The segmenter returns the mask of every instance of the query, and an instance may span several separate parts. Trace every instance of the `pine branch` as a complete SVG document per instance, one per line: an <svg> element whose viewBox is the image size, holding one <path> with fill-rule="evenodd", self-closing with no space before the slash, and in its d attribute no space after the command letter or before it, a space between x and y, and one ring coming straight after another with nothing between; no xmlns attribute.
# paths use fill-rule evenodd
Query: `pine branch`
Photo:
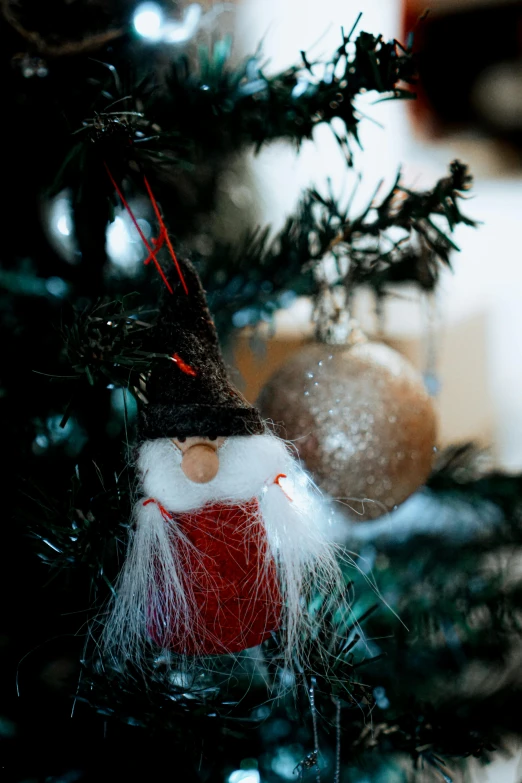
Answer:
<svg viewBox="0 0 522 783"><path fill-rule="evenodd" d="M449 175L439 180L432 190L418 192L405 188L399 175L389 192L379 202L374 198L358 216L351 218L332 195L324 197L315 190L307 191L294 214L288 218L282 230L273 240L269 240L269 229L259 229L247 235L239 247L217 244L212 255L201 261L204 283L210 294L211 306L224 328L236 319L236 325L254 324L261 319L268 320L276 309L287 304L288 295L315 295L319 287L315 271L324 258L330 256L335 259L339 273L335 284L345 285L351 291L355 285L367 284L382 296L388 283L407 280L415 283L424 289L432 290L437 282L440 264L450 266L450 251L458 249L450 236L457 224L476 226L475 222L461 213L459 201L471 186L471 177L466 166L455 160L450 166ZM403 232L399 240L391 236L391 230ZM437 219L446 223L446 232L435 223Z"/></svg>
<svg viewBox="0 0 522 783"><path fill-rule="evenodd" d="M158 84L156 78L147 78L134 85L131 95L121 93L120 78L109 64L106 77L101 81L98 98L90 108L81 128L76 130L71 146L54 186L56 190L68 185L80 189L78 174L89 175L95 146L99 163L107 161L118 180L136 177L136 165L148 174L155 168L192 167L206 157L211 159L252 144L258 151L264 144L277 139L286 139L299 147L304 139L310 139L316 125L340 119L345 131L335 136L352 165L351 141L358 143L358 125L362 117L356 107L357 96L370 91L394 99L416 97L402 86L415 80L412 54L395 41L385 42L382 38L362 31L353 43L344 33L342 43L327 62L312 62L302 53L304 65L294 66L274 76L265 76L259 53L248 58L235 70L229 66L231 40L218 41L212 51L201 47L196 68L185 55L176 59L164 84Z"/></svg>
<svg viewBox="0 0 522 783"><path fill-rule="evenodd" d="M389 283L407 280L426 290L432 290L437 282L440 265L450 265L450 252L456 248L450 235L458 224L474 226L475 222L461 212L459 201L471 186L471 179L466 166L455 160L451 165L449 175L439 180L431 190L418 192L405 188L398 176L392 188L378 203L374 198L359 215L351 218L332 195L325 197L313 189L305 193L294 215L289 216L279 234L271 240L269 228L252 230L237 245L217 242L211 256L195 256L219 331L224 334L234 326L254 325L262 320L270 321L275 311L288 305L293 297L303 295L315 296L320 286L316 271L325 257L334 257L339 271L335 284L345 285L349 291L361 284L369 285L381 296ZM116 312L104 303L99 313L90 312L81 317L65 335L66 349L73 370L88 377L89 382L103 374L103 380L126 386L139 398L139 372L145 371L156 357L140 353L143 325L138 312L128 308ZM446 222L446 233L433 222L438 219ZM389 233L398 230L403 233L399 241Z"/></svg>
<svg viewBox="0 0 522 783"><path fill-rule="evenodd" d="M313 62L302 52L303 63L273 76L266 76L258 54L249 58L236 69L230 67L230 41L218 41L212 51L201 48L196 67L185 55L176 59L168 76L160 85L154 77L134 82L130 90L123 92L121 78L112 65L107 64L96 93L89 89L90 101L81 126L72 133L70 147L52 185L52 193L69 187L73 194L75 232L84 261L92 273L82 284L90 295L100 286L105 257L104 232L118 202L106 172L106 165L117 182L125 185L127 192L143 192L143 174L149 177L160 200L168 200L177 186L171 179L174 170L181 183L178 198L183 199L183 176L194 176L203 162L212 168L228 154L250 145L259 150L265 143L285 138L299 148L304 139L311 139L316 125L341 121L344 131L334 131L348 164L352 166L352 145L358 142L358 126L362 116L357 110L357 99L364 92L395 99L415 97L403 87L415 81L412 53L394 41L386 42L382 38L362 31L352 43L352 31L326 62ZM187 220L179 216L185 209L178 204L175 211L179 220L178 233L186 229ZM97 215L97 233L85 232L85 225L92 224Z"/></svg>
<svg viewBox="0 0 522 783"><path fill-rule="evenodd" d="M361 118L355 106L357 97L364 92L375 92L389 98L411 98L416 97L401 85L414 83L415 71L411 51L404 49L395 41L385 42L382 36L361 32L352 44L350 35L344 35L340 45L327 62L310 61L302 52L303 65L296 65L275 76L266 76L258 55L251 57L235 72L227 69L229 52L226 43L218 44L212 56L202 51L198 72L191 71L187 59L174 63L168 84L168 93L150 101L149 106L163 132L176 131L189 138L195 138L204 146L214 150L220 141L225 147L252 144L258 149L270 140L287 139L299 146L304 139L312 138L313 128L322 123L331 124L334 118L341 119L345 133L336 137L351 164L351 140L358 142L358 124ZM176 127L167 125L168 109L173 103L177 108Z"/></svg>
<svg viewBox="0 0 522 783"><path fill-rule="evenodd" d="M71 478L68 491L59 498L53 498L45 488L25 480L21 485L19 514L23 515L29 535L33 538L38 557L54 572L66 571L80 573L87 569L89 575L91 595L106 594L108 586L112 591L108 579L116 577L118 559L123 553L131 507L131 495L126 474L129 467L123 464L119 473L113 476L102 475L96 463L81 469L77 466Z"/></svg>
<svg viewBox="0 0 522 783"><path fill-rule="evenodd" d="M471 188L472 178L466 166L456 159L450 164L449 175L439 180L431 191L418 192L405 188L400 181L400 171L391 190L378 205L371 203L365 212L353 221L348 221L341 228L337 237L330 245L331 250L339 244L345 245L350 255L350 259L358 269L355 273L355 279L371 270L381 262L387 262L387 256L403 246L404 242L416 234L430 254L450 267L449 253L458 249L453 240L434 223L435 216L442 216L447 224L447 230L451 233L459 223L475 227L476 223L461 213L457 199ZM386 240L386 233L393 228L402 229L406 236L388 252L381 247ZM360 249L360 237L376 237L376 242L373 247ZM367 220L370 213L375 215L374 221Z"/></svg>
<svg viewBox="0 0 522 783"><path fill-rule="evenodd" d="M151 329L151 324L142 318L148 316L139 309L128 309L133 297L129 296L118 302L100 302L93 307L77 314L73 323L63 329L64 355L75 380L85 380L92 386L100 383L104 388L108 384L128 389L136 399L143 400L144 376L156 357L147 351L142 350L146 334ZM64 416L62 427L66 422L68 416Z"/></svg>

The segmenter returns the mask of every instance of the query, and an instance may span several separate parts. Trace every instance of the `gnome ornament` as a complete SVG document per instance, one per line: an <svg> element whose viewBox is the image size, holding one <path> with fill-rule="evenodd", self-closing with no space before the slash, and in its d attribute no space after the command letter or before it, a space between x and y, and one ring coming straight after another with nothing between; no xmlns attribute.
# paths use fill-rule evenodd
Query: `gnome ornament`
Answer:
<svg viewBox="0 0 522 783"><path fill-rule="evenodd" d="M278 630L287 662L304 652L314 621L307 609L307 599L314 587L329 595L338 591L342 582L333 547L325 533L330 512L283 442L267 430L259 414L230 383L200 280L190 262L181 262L182 280L173 281L172 294L166 294L154 336L153 352L170 357L153 368L146 392L148 403L141 413L136 466L141 494L136 503L127 554L103 636L106 652L139 664L148 642L186 656L233 654L258 645Z"/></svg>

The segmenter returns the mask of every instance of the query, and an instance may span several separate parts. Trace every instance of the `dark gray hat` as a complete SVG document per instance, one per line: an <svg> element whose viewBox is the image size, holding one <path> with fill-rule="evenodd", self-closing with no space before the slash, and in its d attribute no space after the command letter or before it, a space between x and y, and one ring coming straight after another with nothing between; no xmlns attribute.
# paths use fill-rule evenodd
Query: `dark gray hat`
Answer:
<svg viewBox="0 0 522 783"><path fill-rule="evenodd" d="M146 396L148 400L140 415L139 434L141 440L161 438L210 437L258 434L266 431L258 410L250 405L228 379L215 328L198 274L190 262L180 259L180 265L188 292L177 275L170 278L173 293L165 293L159 317L151 338L151 352L170 355L171 360L160 360L154 365L147 383Z"/></svg>

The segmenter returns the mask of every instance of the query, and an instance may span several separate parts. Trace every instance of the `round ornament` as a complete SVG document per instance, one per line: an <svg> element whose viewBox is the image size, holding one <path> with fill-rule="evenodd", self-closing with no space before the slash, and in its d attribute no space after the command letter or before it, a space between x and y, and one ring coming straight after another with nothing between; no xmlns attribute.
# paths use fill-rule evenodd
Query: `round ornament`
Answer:
<svg viewBox="0 0 522 783"><path fill-rule="evenodd" d="M310 344L293 356L288 363L274 374L261 393L258 404L264 416L283 426L282 434L294 443L304 464L324 491L347 505L350 515L357 519L374 519L402 502L425 482L431 470L436 436L436 415L420 376L404 357L386 345L360 339L353 345Z"/></svg>

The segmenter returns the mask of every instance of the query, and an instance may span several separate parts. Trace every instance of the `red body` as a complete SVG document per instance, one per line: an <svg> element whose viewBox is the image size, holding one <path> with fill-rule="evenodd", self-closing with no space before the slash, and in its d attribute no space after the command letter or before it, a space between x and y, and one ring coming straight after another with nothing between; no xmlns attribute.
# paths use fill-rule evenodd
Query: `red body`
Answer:
<svg viewBox="0 0 522 783"><path fill-rule="evenodd" d="M256 499L241 506L215 504L189 513L170 515L186 537L187 543L176 536L172 545L179 548L183 567L182 579L186 594L192 599L193 615L189 629L176 626L159 633L152 622L151 634L156 642L178 653L206 655L233 653L261 644L279 626L281 607L281 596L277 579L275 564L270 554Z"/></svg>

